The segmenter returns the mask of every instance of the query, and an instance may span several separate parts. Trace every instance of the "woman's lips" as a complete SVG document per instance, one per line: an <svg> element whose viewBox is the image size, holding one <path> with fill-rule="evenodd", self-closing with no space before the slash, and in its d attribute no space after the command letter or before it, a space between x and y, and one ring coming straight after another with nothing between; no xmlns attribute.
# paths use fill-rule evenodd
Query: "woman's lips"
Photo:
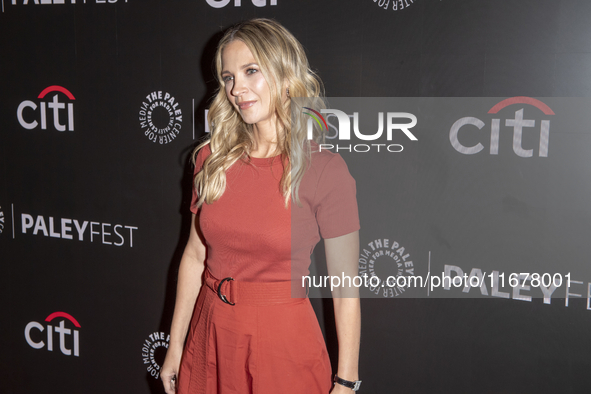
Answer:
<svg viewBox="0 0 591 394"><path fill-rule="evenodd" d="M238 103L239 108L242 110L249 108L257 101L246 101Z"/></svg>

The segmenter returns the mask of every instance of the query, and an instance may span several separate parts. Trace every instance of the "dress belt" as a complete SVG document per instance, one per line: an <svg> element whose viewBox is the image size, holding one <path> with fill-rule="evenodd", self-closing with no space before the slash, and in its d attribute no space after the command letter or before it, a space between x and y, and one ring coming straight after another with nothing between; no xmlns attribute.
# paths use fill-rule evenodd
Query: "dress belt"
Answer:
<svg viewBox="0 0 591 394"><path fill-rule="evenodd" d="M209 289L216 293L220 300L229 305L243 304L254 305L267 305L284 304L298 302L306 297L306 288L298 287L296 282L289 281L267 282L253 282L239 281L229 277L221 279L215 278L206 267L204 274L205 283Z"/></svg>

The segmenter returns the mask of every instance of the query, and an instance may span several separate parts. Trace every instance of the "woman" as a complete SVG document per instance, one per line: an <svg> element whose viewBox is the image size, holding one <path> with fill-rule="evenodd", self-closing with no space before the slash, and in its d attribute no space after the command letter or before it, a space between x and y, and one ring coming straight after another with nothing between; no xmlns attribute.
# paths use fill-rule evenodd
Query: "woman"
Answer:
<svg viewBox="0 0 591 394"><path fill-rule="evenodd" d="M272 20L254 19L230 28L220 41L215 59L219 90L210 108L208 120L212 126L211 138L196 149L191 233L179 267L177 295L169 347L161 373L166 393L257 393L347 393L353 392L346 386L358 380L358 359L360 328L359 298L339 298L339 288L334 301L339 349L337 383L333 385L326 347L313 310L301 287L291 292L292 278L307 274L312 249L319 239L319 230L324 238L329 272L338 274L338 266L356 267L359 228L354 183L341 157L329 152L314 152L318 145L308 143L304 129L292 130L289 112L291 97L318 97L321 92L320 82L310 69L302 46L284 27Z"/></svg>

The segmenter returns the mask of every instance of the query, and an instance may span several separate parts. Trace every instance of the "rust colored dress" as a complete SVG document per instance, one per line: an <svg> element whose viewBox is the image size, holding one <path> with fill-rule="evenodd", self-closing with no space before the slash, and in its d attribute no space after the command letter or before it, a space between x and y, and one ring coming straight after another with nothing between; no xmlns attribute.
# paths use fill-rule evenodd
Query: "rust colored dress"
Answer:
<svg viewBox="0 0 591 394"><path fill-rule="evenodd" d="M203 204L198 210L195 206L197 195L193 192L192 212L199 215L199 223L207 245L206 279L198 297L182 359L178 383L178 394L325 394L331 390L331 368L324 340L316 317L308 298L292 298L287 284L291 279L307 275L312 251L320 237L331 238L347 234L359 229L359 223L354 181L341 157L330 152L312 153L312 162L301 183L300 198L303 206L286 208L279 186L283 168L280 158L252 158L237 162L227 172L227 187L221 198L212 204ZM240 290L233 306L223 302L214 291L221 278L233 277L236 283L258 286L253 297L241 298ZM208 144L197 155L195 174L211 151ZM230 290L224 286L224 293Z"/></svg>

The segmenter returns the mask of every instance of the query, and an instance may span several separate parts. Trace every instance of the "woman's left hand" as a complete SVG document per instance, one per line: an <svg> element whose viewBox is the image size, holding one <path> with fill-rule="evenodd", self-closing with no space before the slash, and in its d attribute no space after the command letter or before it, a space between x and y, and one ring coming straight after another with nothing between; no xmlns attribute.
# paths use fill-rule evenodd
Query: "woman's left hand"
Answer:
<svg viewBox="0 0 591 394"><path fill-rule="evenodd" d="M346 380L353 381L358 380L358 366L360 339L360 327L361 323L360 304L358 288L344 285L333 290L333 299L336 328L338 340L338 376ZM349 277L353 277L358 274L359 238L358 231L335 238L325 239L325 246L328 272L331 277L345 275ZM353 390L337 383L330 392L334 394L355 394Z"/></svg>
<svg viewBox="0 0 591 394"><path fill-rule="evenodd" d="M333 388L330 392L330 394L351 394L356 393L351 389L346 387L339 384L335 384Z"/></svg>

